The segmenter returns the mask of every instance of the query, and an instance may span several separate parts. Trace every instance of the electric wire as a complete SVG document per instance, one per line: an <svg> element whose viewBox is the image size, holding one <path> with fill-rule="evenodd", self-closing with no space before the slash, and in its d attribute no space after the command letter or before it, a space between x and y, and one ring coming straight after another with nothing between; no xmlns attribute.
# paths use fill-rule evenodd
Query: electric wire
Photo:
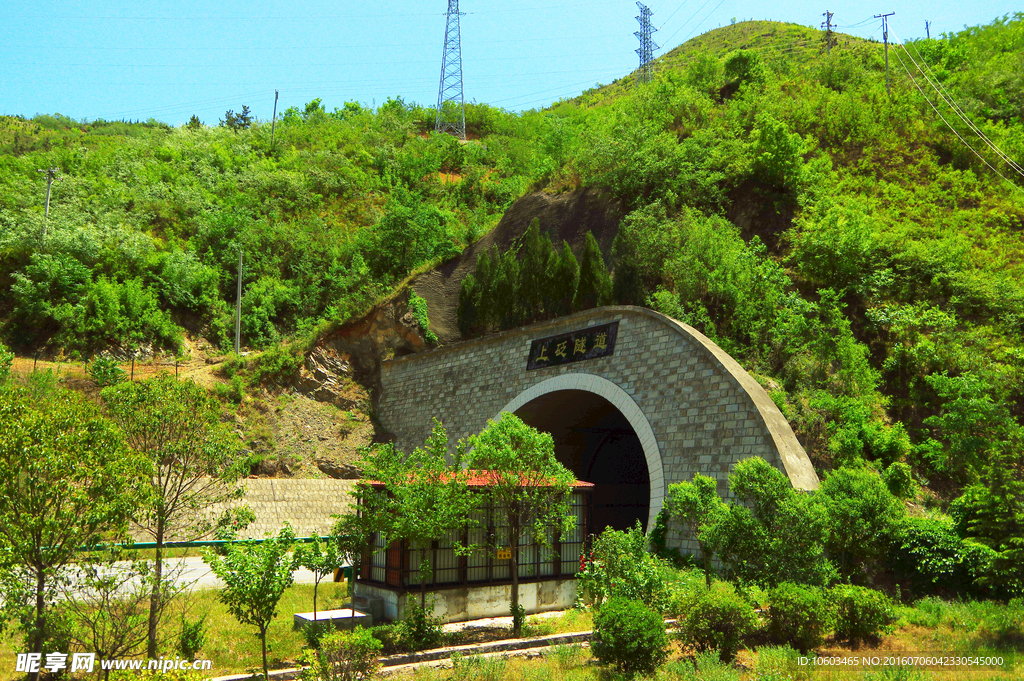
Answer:
<svg viewBox="0 0 1024 681"><path fill-rule="evenodd" d="M1005 162L1016 172L1024 178L1024 169L999 148L967 115L938 80L918 51L918 57L924 65L928 72L924 71L907 49L905 42L894 35L908 57L932 88L939 96L970 129L974 132ZM931 77L927 74L931 73Z"/></svg>
<svg viewBox="0 0 1024 681"><path fill-rule="evenodd" d="M1024 189L1022 189L1006 177L976 150L946 119L923 90L900 56L899 51L894 49L893 52L903 67L908 76L917 88L923 97L936 114L967 148L971 150L985 165L1016 190L1024 194Z"/></svg>
<svg viewBox="0 0 1024 681"><path fill-rule="evenodd" d="M704 19L699 22L690 32L686 37L683 42L686 42L701 25L712 15L721 7L725 0L721 0L712 11L707 14Z"/></svg>

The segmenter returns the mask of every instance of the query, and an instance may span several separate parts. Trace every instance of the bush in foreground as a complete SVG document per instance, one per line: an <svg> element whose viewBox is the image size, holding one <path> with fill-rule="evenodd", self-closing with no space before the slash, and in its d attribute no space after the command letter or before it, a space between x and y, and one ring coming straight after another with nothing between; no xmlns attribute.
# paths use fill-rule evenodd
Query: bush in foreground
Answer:
<svg viewBox="0 0 1024 681"><path fill-rule="evenodd" d="M882 593L865 587L850 585L839 585L830 589L829 598L835 611L835 635L837 639L849 641L852 645L857 646L863 641L875 641L883 634L891 630L890 624L895 620L895 610L890 599Z"/></svg>
<svg viewBox="0 0 1024 681"><path fill-rule="evenodd" d="M666 659L667 638L661 616L641 603L613 597L604 604L594 617L594 633L592 643L593 654L604 664L612 664L620 671L628 675L653 673Z"/></svg>
<svg viewBox="0 0 1024 681"><path fill-rule="evenodd" d="M770 640L774 643L781 645L789 643L804 653L821 644L829 625L829 605L823 592L819 589L786 582L769 591L769 615L767 631Z"/></svg>
<svg viewBox="0 0 1024 681"><path fill-rule="evenodd" d="M711 588L698 591L684 606L686 612L680 616L680 637L685 645L692 645L700 652L717 649L722 662L729 662L734 659L744 636L753 631L759 624L752 606L738 594L732 584L717 581Z"/></svg>
<svg viewBox="0 0 1024 681"><path fill-rule="evenodd" d="M357 626L352 632L336 632L321 639L319 649L307 652L303 661L309 665L309 669L303 672L303 681L367 681L375 677L380 667L379 657L382 649L382 643L374 638L369 630Z"/></svg>

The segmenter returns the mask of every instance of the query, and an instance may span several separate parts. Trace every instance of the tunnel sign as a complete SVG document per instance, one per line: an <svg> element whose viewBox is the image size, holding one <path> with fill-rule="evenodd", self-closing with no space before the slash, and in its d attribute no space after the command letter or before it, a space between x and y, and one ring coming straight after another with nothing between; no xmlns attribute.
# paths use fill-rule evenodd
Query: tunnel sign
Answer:
<svg viewBox="0 0 1024 681"><path fill-rule="evenodd" d="M609 324L595 326L565 334L534 340L531 345L527 366L527 370L532 370L609 356L613 354L618 325L617 321Z"/></svg>

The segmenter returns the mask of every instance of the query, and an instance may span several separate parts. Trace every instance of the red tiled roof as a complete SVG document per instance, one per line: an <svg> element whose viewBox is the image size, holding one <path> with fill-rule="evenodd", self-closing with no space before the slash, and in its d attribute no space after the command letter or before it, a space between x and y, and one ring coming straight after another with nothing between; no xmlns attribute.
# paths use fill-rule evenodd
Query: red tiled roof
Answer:
<svg viewBox="0 0 1024 681"><path fill-rule="evenodd" d="M469 487L486 487L494 484L500 480L501 472L490 470L467 470L468 478L466 481ZM582 489L595 487L594 483L587 482L578 480L574 480L572 487L575 489ZM384 483L373 480L365 480L364 482L375 488L384 488ZM530 480L523 483L532 486L542 486L540 481Z"/></svg>

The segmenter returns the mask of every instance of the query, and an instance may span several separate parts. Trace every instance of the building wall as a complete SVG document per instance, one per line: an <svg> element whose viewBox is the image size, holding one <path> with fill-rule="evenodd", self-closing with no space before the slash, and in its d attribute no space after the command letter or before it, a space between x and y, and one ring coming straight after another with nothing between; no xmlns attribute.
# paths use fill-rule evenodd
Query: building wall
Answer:
<svg viewBox="0 0 1024 681"><path fill-rule="evenodd" d="M315 533L323 536L329 533L335 521L331 515L350 513L354 500L352 493L357 480L248 478L240 481L246 492L241 499L212 505L202 512L212 521L221 516L226 509L247 505L255 515L255 521L239 534L240 539L260 539L268 535L276 535L282 528L285 521L289 522L297 537L305 537ZM137 541L152 541L152 537L136 527L132 532ZM175 541L183 539L172 534L169 540Z"/></svg>
<svg viewBox="0 0 1024 681"><path fill-rule="evenodd" d="M488 585L484 586L468 586L427 592L428 602L433 601L433 616L443 618L447 623L483 618L509 616L509 605L511 598L511 585ZM520 602L527 614L568 609L574 604L576 595L576 579L559 579L524 583L519 584ZM420 604L420 594L416 591L401 593L377 586L356 582L357 597L384 601L384 618L391 620L403 619L408 603Z"/></svg>
<svg viewBox="0 0 1024 681"><path fill-rule="evenodd" d="M407 452L427 440L435 416L445 425L452 443L477 433L503 411L513 411L540 394L572 388L591 391L606 397L629 419L644 446L651 482L649 531L670 484L691 479L695 472L717 479L721 496L728 497L727 476L739 460L759 455L787 474L796 489L815 489L819 479L786 420L762 387L723 350L691 327L647 309L625 306L600 308L452 346L387 361L382 366L382 390L376 412L381 425L394 436L396 447ZM527 360L533 340L618 321L617 341L612 356L527 371ZM695 551L695 544L675 523L669 527L669 545Z"/></svg>

